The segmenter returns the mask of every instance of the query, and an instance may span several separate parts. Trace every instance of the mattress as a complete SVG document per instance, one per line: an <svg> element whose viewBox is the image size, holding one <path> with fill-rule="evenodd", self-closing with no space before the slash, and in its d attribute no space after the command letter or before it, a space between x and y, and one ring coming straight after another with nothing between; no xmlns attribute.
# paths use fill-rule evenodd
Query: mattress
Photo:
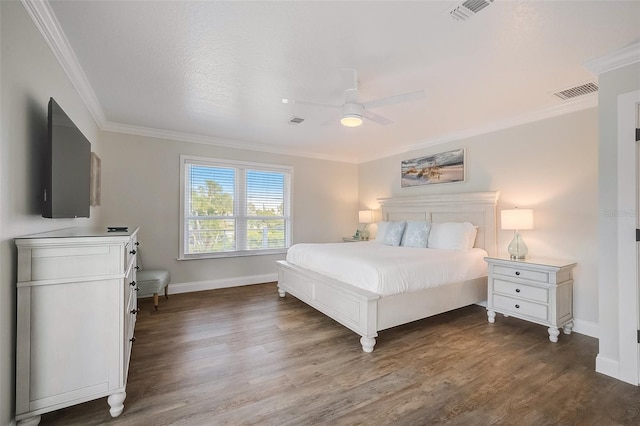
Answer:
<svg viewBox="0 0 640 426"><path fill-rule="evenodd" d="M297 244L288 249L286 260L290 263L322 274L383 296L420 290L481 277L487 275L487 267L484 257L489 256L485 250L478 248L467 250L443 250L423 248L388 246L376 241L349 243Z"/></svg>

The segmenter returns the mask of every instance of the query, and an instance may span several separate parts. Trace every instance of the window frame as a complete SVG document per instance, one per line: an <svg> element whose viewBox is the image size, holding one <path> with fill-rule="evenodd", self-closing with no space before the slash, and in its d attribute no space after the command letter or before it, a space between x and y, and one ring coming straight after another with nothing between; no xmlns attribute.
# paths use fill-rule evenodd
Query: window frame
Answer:
<svg viewBox="0 0 640 426"><path fill-rule="evenodd" d="M292 244L292 236L293 174L294 170L292 166L252 162L187 155L180 155L180 189L179 260L187 260L221 258L284 254ZM269 249L249 249L245 248L229 251L191 254L187 252L188 225L186 212L187 202L187 196L191 190L186 174L187 164L192 164L211 167L231 168L235 170L234 199L234 215L230 218L236 221L236 245L239 239L246 243L247 223L250 220L263 217L247 215L247 189L246 170L282 173L285 175L284 184L284 214L283 218L285 222L285 247ZM241 228L239 224L245 224Z"/></svg>

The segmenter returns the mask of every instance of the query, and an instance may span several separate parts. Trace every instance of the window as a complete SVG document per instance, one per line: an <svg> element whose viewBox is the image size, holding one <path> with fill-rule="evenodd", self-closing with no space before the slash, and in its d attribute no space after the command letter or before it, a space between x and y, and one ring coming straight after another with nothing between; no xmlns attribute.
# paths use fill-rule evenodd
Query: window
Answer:
<svg viewBox="0 0 640 426"><path fill-rule="evenodd" d="M240 256L265 254L284 253L291 244L291 220L290 216L292 167L212 159L182 155L181 160L181 236L180 259Z"/></svg>

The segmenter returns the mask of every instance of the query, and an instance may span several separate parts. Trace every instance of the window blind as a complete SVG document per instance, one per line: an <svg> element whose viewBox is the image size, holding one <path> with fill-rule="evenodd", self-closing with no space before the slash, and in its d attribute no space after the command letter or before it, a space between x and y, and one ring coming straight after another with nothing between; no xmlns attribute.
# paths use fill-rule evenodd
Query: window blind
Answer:
<svg viewBox="0 0 640 426"><path fill-rule="evenodd" d="M239 255L268 253L288 248L291 240L290 235L291 171L289 167L248 163L233 162L193 157L183 159L183 206L184 218L182 226L183 234L181 257L200 257L213 254Z"/></svg>

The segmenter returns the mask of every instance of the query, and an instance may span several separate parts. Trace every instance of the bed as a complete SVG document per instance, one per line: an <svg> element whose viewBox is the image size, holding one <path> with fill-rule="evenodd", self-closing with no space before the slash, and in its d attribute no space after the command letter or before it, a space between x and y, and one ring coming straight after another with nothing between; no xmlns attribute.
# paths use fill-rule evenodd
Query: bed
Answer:
<svg viewBox="0 0 640 426"><path fill-rule="evenodd" d="M414 289L402 288L397 292L381 291L377 288L366 289L337 278L329 273L322 273L284 260L278 262L278 293L281 298L288 293L318 310L359 335L363 351L372 353L379 331L486 300L487 284L486 274L475 278L458 281L445 285ZM496 204L500 192L475 192L470 193L428 195L409 197L398 197L379 199L383 221L425 221L434 223L455 222L471 222L477 229L474 247L482 249L490 256L496 256ZM358 245L362 250L366 244L379 244L374 242L341 244Z"/></svg>

